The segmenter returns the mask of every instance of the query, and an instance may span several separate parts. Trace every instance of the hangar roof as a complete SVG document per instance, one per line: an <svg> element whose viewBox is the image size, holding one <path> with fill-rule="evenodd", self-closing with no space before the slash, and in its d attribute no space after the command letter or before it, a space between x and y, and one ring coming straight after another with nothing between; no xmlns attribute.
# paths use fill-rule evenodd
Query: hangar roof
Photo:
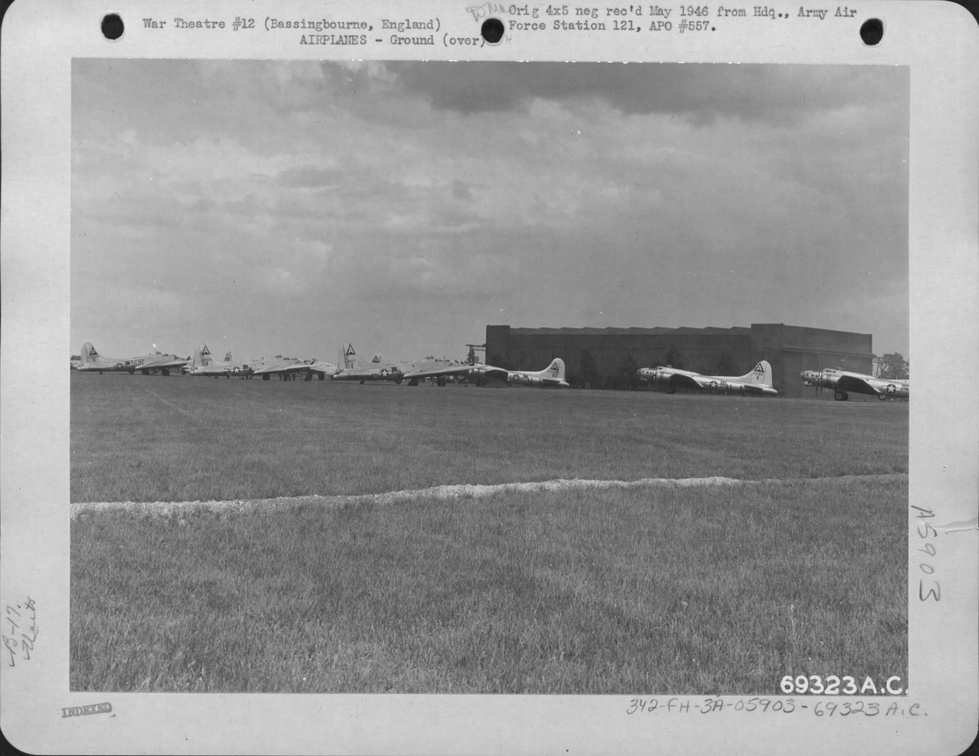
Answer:
<svg viewBox="0 0 979 756"><path fill-rule="evenodd" d="M716 327L694 328L689 327L669 328L664 327L648 328L631 327L624 328L530 328L510 327L511 333L550 335L639 335L685 334L751 336L751 327Z"/></svg>

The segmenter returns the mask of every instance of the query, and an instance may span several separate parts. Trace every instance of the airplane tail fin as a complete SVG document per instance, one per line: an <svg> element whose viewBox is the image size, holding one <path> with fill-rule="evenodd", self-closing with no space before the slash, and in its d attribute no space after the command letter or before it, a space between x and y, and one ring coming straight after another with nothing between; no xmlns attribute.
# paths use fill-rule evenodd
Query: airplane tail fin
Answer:
<svg viewBox="0 0 979 756"><path fill-rule="evenodd" d="M751 372L740 378L744 382L771 387L773 386L772 369L770 363L765 360L761 360L754 368Z"/></svg>
<svg viewBox="0 0 979 756"><path fill-rule="evenodd" d="M353 370L361 367L360 360L356 353L352 344L343 344L340 357L341 359L341 365L344 370Z"/></svg>
<svg viewBox="0 0 979 756"><path fill-rule="evenodd" d="M86 342L82 347L81 358L83 363L93 363L98 356L98 354L94 347L91 343Z"/></svg>
<svg viewBox="0 0 979 756"><path fill-rule="evenodd" d="M565 362L560 358L555 358L545 370L544 372L550 377L554 378L560 381L565 381Z"/></svg>

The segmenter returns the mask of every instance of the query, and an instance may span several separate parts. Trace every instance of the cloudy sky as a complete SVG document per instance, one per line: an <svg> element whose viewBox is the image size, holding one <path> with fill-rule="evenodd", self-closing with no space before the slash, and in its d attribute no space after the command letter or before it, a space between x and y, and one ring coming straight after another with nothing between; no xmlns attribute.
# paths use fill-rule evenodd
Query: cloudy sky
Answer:
<svg viewBox="0 0 979 756"><path fill-rule="evenodd" d="M131 356L156 348L187 356L199 342L242 359L274 354L335 360L341 343L351 340L360 352L404 360L429 355L464 358L466 343L484 341L486 323L530 327L722 327L767 322L872 333L875 352L908 351L908 71L892 67L659 64L77 60L73 63L71 341L75 353L88 340L109 356Z"/></svg>

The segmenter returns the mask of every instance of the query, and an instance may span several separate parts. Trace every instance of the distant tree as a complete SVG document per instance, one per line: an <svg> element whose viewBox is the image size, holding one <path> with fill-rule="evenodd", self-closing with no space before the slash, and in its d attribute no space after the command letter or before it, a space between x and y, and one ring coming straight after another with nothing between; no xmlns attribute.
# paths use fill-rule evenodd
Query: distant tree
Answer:
<svg viewBox="0 0 979 756"><path fill-rule="evenodd" d="M726 349L721 351L720 355L714 370L714 375L725 376L735 376L738 372L738 367L730 353Z"/></svg>
<svg viewBox="0 0 979 756"><path fill-rule="evenodd" d="M909 377L909 362L899 353L889 353L882 356L879 362L879 370L878 377L885 379L905 379Z"/></svg>
<svg viewBox="0 0 979 756"><path fill-rule="evenodd" d="M634 356L629 352L623 355L619 368L619 374L623 383L622 388L635 389L639 387L639 378L638 374L639 366Z"/></svg>
<svg viewBox="0 0 979 756"><path fill-rule="evenodd" d="M580 378L585 387L599 387L599 377L596 359L588 349L582 350L580 361Z"/></svg>
<svg viewBox="0 0 979 756"><path fill-rule="evenodd" d="M675 344L671 344L670 348L664 358L665 365L680 369L683 369L682 354L676 346Z"/></svg>

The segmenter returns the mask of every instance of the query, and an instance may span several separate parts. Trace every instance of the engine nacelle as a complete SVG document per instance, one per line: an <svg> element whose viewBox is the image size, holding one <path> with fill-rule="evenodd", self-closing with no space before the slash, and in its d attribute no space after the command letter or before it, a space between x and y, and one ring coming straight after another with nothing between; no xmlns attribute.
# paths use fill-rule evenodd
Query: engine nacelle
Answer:
<svg viewBox="0 0 979 756"><path fill-rule="evenodd" d="M637 372L640 383L645 384L651 382L654 378L656 371L649 368L640 368Z"/></svg>

